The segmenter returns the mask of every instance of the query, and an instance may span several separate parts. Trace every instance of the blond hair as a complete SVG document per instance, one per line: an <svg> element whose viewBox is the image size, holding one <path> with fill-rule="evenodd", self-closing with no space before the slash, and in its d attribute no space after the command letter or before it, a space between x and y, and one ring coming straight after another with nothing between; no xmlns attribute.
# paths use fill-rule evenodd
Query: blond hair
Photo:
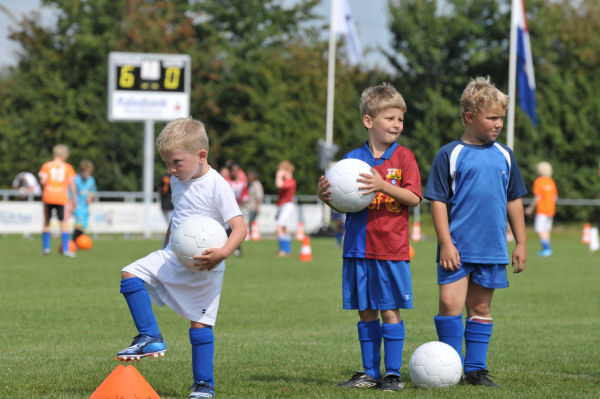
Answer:
<svg viewBox="0 0 600 399"><path fill-rule="evenodd" d="M536 170L539 176L551 177L553 172L553 170L552 166L549 162L543 161L539 162L536 166Z"/></svg>
<svg viewBox="0 0 600 399"><path fill-rule="evenodd" d="M293 173L295 168L294 169L294 165L288 160L284 160L278 163L278 169L282 169L291 172L289 173Z"/></svg>
<svg viewBox="0 0 600 399"><path fill-rule="evenodd" d="M63 144L58 144L53 147L53 156L56 158L60 158L64 160L68 158L69 154L69 150L67 145Z"/></svg>
<svg viewBox="0 0 600 399"><path fill-rule="evenodd" d="M197 120L190 118L180 118L172 121L167 124L156 139L156 145L160 153L167 151L181 150L195 153L200 150L209 150L209 140L203 123Z"/></svg>
<svg viewBox="0 0 600 399"><path fill-rule="evenodd" d="M470 82L463 91L460 101L460 106L461 120L464 126L466 124L465 113L470 112L476 117L489 108L493 106L499 106L506 112L510 98L492 84L489 77L478 77L470 81Z"/></svg>
<svg viewBox="0 0 600 399"><path fill-rule="evenodd" d="M382 111L391 108L397 108L402 110L402 112L406 112L406 104L401 94L390 84L385 82L380 85L367 88L362 92L360 108L361 116L368 115L374 118L378 114Z"/></svg>

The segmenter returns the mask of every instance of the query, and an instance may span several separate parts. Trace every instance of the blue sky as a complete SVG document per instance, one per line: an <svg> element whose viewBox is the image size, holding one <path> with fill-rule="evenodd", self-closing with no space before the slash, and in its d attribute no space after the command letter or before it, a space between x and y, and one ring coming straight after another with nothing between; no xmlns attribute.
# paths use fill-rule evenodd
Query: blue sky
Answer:
<svg viewBox="0 0 600 399"><path fill-rule="evenodd" d="M387 0L348 0L357 26L358 33L364 53L363 64L369 66L378 65L385 68L389 67L386 60L378 54L377 48L390 49L391 36L388 29ZM16 64L14 53L18 48L14 43L7 38L9 26L14 26L13 22L0 10L0 66ZM10 10L18 19L34 10L40 10L40 0L1 0L0 5ZM321 4L315 10L329 20L330 0L322 0ZM44 20L51 20L53 12L47 10L41 13ZM325 40L328 34L324 32Z"/></svg>

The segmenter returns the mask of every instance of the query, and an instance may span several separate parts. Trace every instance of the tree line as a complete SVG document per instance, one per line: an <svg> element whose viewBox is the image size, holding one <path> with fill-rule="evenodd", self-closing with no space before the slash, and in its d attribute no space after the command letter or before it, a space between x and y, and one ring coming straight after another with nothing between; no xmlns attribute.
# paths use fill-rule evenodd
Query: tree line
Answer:
<svg viewBox="0 0 600 399"><path fill-rule="evenodd" d="M192 60L191 114L206 124L211 144L209 162L217 169L231 158L247 169L258 170L267 192L276 193L273 178L278 161L289 158L295 165L300 194L314 194L320 170L317 166L317 141L325 136L327 62L326 22L314 12L320 0L222 0L200 1L98 0L94 1L42 0L43 5L56 9L57 20L49 27L35 14L23 17L9 36L21 45L17 65L0 72L0 186L8 188L13 176L22 169L37 172L42 162L50 158L52 145L60 142L71 146L71 162L76 165L81 159L91 159L96 167L95 173L100 190L140 191L142 186L143 132L142 123L116 123L107 121L107 60L110 51L189 54ZM383 82L391 82L404 96L408 107L401 143L414 151L425 183L432 160L440 146L462 135L458 104L463 87L475 76L489 76L502 91L508 92L510 0L387 0L392 50L384 53L393 70L347 65L341 40L337 54L334 125L334 141L340 148L336 158L367 140L358 109L362 89ZM543 159L552 163L561 198L596 198L599 192L600 128L600 14L595 0L526 0L527 14L536 76L538 125L534 127L517 105L514 150L529 188L535 178L535 164ZM559 218L590 218L593 208L559 208ZM156 153L156 181L165 168ZM165 125L157 122L156 133Z"/></svg>

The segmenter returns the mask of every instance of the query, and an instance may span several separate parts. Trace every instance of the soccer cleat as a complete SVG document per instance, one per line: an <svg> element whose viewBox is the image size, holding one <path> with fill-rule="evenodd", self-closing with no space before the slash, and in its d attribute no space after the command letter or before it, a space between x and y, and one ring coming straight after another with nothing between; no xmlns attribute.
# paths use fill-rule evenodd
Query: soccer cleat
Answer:
<svg viewBox="0 0 600 399"><path fill-rule="evenodd" d="M380 384L379 380L374 378L362 371L356 371L355 373L349 380L341 382L337 384L339 387L346 388L377 388Z"/></svg>
<svg viewBox="0 0 600 399"><path fill-rule="evenodd" d="M67 251L63 251L63 256L74 258L76 257L76 253L75 252Z"/></svg>
<svg viewBox="0 0 600 399"><path fill-rule="evenodd" d="M136 336L130 346L118 352L116 356L118 360L126 362L131 361L138 361L145 357L151 356L154 358L163 357L166 350L166 345L161 335L158 337L152 337L148 335L143 335L141 334Z"/></svg>
<svg viewBox="0 0 600 399"><path fill-rule="evenodd" d="M398 391L404 389L404 384L400 376L393 374L388 374L384 376L381 382L380 389L384 391Z"/></svg>
<svg viewBox="0 0 600 399"><path fill-rule="evenodd" d="M548 257L552 255L553 254L553 250L549 248L545 249L544 249L539 252L538 251L538 256L543 257Z"/></svg>
<svg viewBox="0 0 600 399"><path fill-rule="evenodd" d="M188 388L194 390L189 394L189 399L208 398L214 398L214 390L208 382L202 381L198 381L200 382L195 382Z"/></svg>
<svg viewBox="0 0 600 399"><path fill-rule="evenodd" d="M466 384L475 385L485 386L498 387L498 385L489 378L488 374L488 370L482 369L480 370L476 370L465 375L464 380Z"/></svg>
<svg viewBox="0 0 600 399"><path fill-rule="evenodd" d="M44 248L42 254L45 255L50 255L51 253L51 249L49 248Z"/></svg>

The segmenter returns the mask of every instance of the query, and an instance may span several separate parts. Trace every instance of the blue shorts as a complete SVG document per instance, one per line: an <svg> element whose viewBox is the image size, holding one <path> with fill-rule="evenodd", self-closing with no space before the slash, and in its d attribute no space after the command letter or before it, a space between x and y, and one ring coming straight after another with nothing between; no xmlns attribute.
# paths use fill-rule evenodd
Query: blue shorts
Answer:
<svg viewBox="0 0 600 399"><path fill-rule="evenodd" d="M342 281L343 295L343 309L357 309L361 311L368 309L377 310L408 309L413 308L413 298L410 265L409 261L392 261L357 258L343 258L343 277Z"/></svg>
<svg viewBox="0 0 600 399"><path fill-rule="evenodd" d="M458 270L454 271L448 271L441 267L438 262L437 271L438 269L438 284L440 285L452 283L459 280L465 276L470 275L470 279L477 284L483 287L492 289L501 288L505 288L509 286L506 269L506 265L492 264L461 263Z"/></svg>

